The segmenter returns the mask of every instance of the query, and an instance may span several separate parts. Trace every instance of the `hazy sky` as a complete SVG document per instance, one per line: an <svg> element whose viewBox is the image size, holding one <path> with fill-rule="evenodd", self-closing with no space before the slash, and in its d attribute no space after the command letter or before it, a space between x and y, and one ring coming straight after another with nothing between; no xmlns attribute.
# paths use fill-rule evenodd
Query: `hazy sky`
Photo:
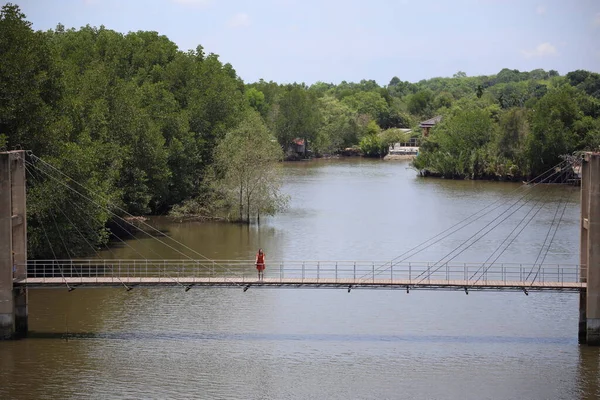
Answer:
<svg viewBox="0 0 600 400"><path fill-rule="evenodd" d="M537 68L554 69L564 74L577 68L600 72L600 0L253 0L15 0L36 30L54 29L59 22L68 27L101 26L121 32L149 30L165 35L183 50L193 49L200 44L209 52L218 54L223 62L230 62L245 82L253 82L261 78L281 83L302 82L309 84L319 81L338 83L343 80L357 82L363 79L374 79L380 84L387 84L393 76L413 82L437 76L451 76L460 69L470 75L495 74L504 67L528 71Z"/></svg>

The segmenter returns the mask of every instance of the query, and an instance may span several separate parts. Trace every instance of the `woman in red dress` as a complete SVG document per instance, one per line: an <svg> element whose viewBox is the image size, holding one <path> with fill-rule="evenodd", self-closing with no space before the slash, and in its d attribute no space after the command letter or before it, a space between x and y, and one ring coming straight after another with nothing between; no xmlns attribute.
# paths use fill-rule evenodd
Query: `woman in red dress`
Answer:
<svg viewBox="0 0 600 400"><path fill-rule="evenodd" d="M262 280L264 276L265 262L265 255L262 249L259 249L257 254L256 257L256 268L258 272L258 280Z"/></svg>

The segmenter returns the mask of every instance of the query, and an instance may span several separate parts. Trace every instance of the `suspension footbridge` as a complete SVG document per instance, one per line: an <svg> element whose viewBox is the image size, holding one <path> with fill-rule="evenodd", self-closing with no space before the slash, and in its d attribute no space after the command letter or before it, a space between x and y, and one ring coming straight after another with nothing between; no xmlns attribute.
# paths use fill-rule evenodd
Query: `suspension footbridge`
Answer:
<svg viewBox="0 0 600 400"><path fill-rule="evenodd" d="M29 261L27 267L27 277L13 281L16 287L41 288L66 288L70 290L80 287L123 287L129 289L137 287L170 286L188 289L209 286L255 288L289 287L296 288L322 288L430 290L499 291L578 291L586 288L586 283L578 281L582 270L578 265L544 265L504 263L489 265L470 263L445 264L412 262L397 264L381 261L342 261L322 260L292 261L280 260L271 261L263 279L258 279L254 269L253 260L113 260L94 260L41 260Z"/></svg>
<svg viewBox="0 0 600 400"><path fill-rule="evenodd" d="M75 181L50 164L32 154L21 151L0 153L0 284L0 337L10 337L27 331L27 293L29 289L54 288L71 290L95 287L119 287L129 290L139 287L171 287L186 290L207 287L226 287L247 290L257 288L332 288L352 290L360 289L434 290L473 291L514 291L527 294L537 291L580 292L580 339L591 344L600 344L600 154L590 153L576 159L581 167L581 256L579 265L554 264L546 260L565 211L566 203L560 203L534 263L502 263L501 257L536 217L542 205L534 189L559 180L573 170L572 160L566 160L515 190L511 199L499 199L454 225L391 260L269 260L264 278L257 278L253 260L214 260L203 255L168 236L142 221L134 224L129 214ZM139 259L102 259L83 233L87 228L74 222L65 213L61 216L72 224L71 234L78 233L98 257L87 259L69 259L27 260L26 175L33 186L48 182L70 192L97 207L103 207L120 226L131 226L182 256L179 260L152 259L141 254ZM476 263L458 263L460 255L496 228L518 214L522 215L510 232L487 259ZM450 252L435 262L414 262L414 256L469 226L476 231ZM481 226L471 225L485 216L488 220ZM50 245L49 235L41 220L40 225ZM123 245L128 246L127 240L114 235ZM59 228L53 231L61 235Z"/></svg>

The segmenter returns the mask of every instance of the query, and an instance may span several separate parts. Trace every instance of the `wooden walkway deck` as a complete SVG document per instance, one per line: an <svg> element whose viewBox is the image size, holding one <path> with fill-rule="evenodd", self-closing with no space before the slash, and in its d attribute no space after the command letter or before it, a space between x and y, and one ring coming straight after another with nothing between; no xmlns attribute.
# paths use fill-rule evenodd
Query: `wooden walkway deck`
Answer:
<svg viewBox="0 0 600 400"><path fill-rule="evenodd" d="M71 277L27 278L14 281L14 287L41 288L75 288L124 287L128 288L143 287L182 287L188 289L195 287L212 287L253 288L315 288L374 289L429 290L534 291L577 292L586 288L586 283L574 282L529 282L490 280L486 281L446 280L368 279L306 278L279 278L267 277L260 281L252 277L130 277Z"/></svg>

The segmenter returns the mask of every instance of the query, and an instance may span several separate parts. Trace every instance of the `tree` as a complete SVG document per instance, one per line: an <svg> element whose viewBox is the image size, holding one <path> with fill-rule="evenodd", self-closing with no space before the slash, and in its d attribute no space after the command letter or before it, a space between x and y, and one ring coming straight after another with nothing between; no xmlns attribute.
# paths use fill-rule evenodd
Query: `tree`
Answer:
<svg viewBox="0 0 600 400"><path fill-rule="evenodd" d="M255 88L251 87L246 92L246 98L250 106L260 113L263 117L267 114L268 108L265 102L265 97L263 93Z"/></svg>
<svg viewBox="0 0 600 400"><path fill-rule="evenodd" d="M313 144L313 148L317 154L322 154L333 153L358 143L358 131L356 123L356 113L347 106L332 96L327 95L318 99L319 108L320 122Z"/></svg>
<svg viewBox="0 0 600 400"><path fill-rule="evenodd" d="M308 143L314 138L318 128L318 112L317 103L313 95L306 90L303 86L295 84L293 85L288 85L279 102L275 117L275 127L278 141L282 148L287 149L293 139L298 138L303 138L305 142L305 152L307 151Z"/></svg>
<svg viewBox="0 0 600 400"><path fill-rule="evenodd" d="M464 110L459 109L442 120L442 122L435 126L429 139L421 146L419 155L413 164L419 169L426 168L442 176L450 178L479 177L486 175L486 147L495 133L496 128L486 110L472 107Z"/></svg>
<svg viewBox="0 0 600 400"><path fill-rule="evenodd" d="M531 118L531 134L528 138L527 145L527 156L529 163L529 172L531 176L537 176L560 161L560 156L572 152L576 147L577 139L573 131L573 124L581 117L579 108L575 100L577 91L568 84L551 90L537 102Z"/></svg>
<svg viewBox="0 0 600 400"><path fill-rule="evenodd" d="M341 102L359 114L364 114L369 116L370 118L379 122L383 121L389 117L389 108L386 101L378 92L366 91L361 91L346 97Z"/></svg>
<svg viewBox="0 0 600 400"><path fill-rule="evenodd" d="M429 117L432 113L432 104L434 99L434 95L432 91L428 89L424 89L426 90L421 90L416 93L412 95L408 96L407 105L408 110L411 114L424 117Z"/></svg>
<svg viewBox="0 0 600 400"><path fill-rule="evenodd" d="M272 214L286 205L288 199L280 193L281 180L277 163L282 157L281 149L262 121L258 113L253 110L247 112L244 118L237 128L227 133L215 150L215 188L223 194L232 210L237 211L240 221L250 222L251 215Z"/></svg>
<svg viewBox="0 0 600 400"><path fill-rule="evenodd" d="M512 175L525 175L527 171L527 166L525 160L525 146L530 134L530 128L528 119L530 114L528 110L516 107L507 110L500 114L499 127L498 133L495 142L496 149L495 154L504 160L508 160L518 168L512 171Z"/></svg>
<svg viewBox="0 0 600 400"><path fill-rule="evenodd" d="M31 23L25 20L25 16L16 4L6 3L0 11L0 53L2 57L0 64L0 134L5 134L8 148L22 147L32 151L39 155L56 154L63 133L57 128L57 117L59 113L56 109L63 92L60 83L60 70L56 67L51 50L43 34L32 30Z"/></svg>
<svg viewBox="0 0 600 400"><path fill-rule="evenodd" d="M374 121L370 121L367 127L367 131L363 138L360 141L359 145L362 152L365 157L381 157L385 155L387 151L388 145L379 134L380 130L378 126Z"/></svg>

